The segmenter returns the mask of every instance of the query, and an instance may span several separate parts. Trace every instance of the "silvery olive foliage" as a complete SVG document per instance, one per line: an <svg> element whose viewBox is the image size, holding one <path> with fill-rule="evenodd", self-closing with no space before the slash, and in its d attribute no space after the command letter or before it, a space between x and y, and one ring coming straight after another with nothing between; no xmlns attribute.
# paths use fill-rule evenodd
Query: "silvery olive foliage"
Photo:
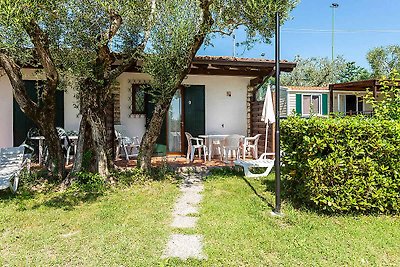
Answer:
<svg viewBox="0 0 400 267"><path fill-rule="evenodd" d="M384 76L388 77L392 71L399 70L400 68L400 45L390 45L388 46L382 46L371 49L367 54L367 59L371 67L374 77L378 79L382 78Z"/></svg>

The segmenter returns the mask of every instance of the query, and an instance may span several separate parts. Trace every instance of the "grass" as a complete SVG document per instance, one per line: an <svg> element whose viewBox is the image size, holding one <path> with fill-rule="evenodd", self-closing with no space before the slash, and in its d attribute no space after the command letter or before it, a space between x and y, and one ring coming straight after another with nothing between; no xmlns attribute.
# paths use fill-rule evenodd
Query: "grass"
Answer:
<svg viewBox="0 0 400 267"><path fill-rule="evenodd" d="M174 202L180 193L175 183L168 181L138 183L122 188L117 188L96 194L90 194L72 190L64 193L54 192L32 193L23 189L15 196L5 192L0 192L0 266L55 266L59 265L76 266L343 266L400 266L400 217L391 216L330 216L293 208L289 202L283 202L284 218L270 217L271 206L274 202L273 189L273 176L259 180L252 179L246 180L238 176L226 173L208 177L204 183L205 187L204 196L201 206L198 225L195 229L184 230L172 229L169 225L171 221ZM209 259L180 261L176 259L162 260L160 258L171 233L201 234L204 239L204 252Z"/></svg>
<svg viewBox="0 0 400 267"><path fill-rule="evenodd" d="M0 266L19 266L23 265L36 266L54 266L58 265L77 266L151 266L158 265L169 234L169 226L173 204L179 192L177 186L169 181L163 181L131 186L124 189L115 189L99 195L93 194L84 194L77 192L57 193L53 192L32 194L22 190L16 197L6 192L0 192Z"/></svg>
<svg viewBox="0 0 400 267"><path fill-rule="evenodd" d="M244 179L240 177L223 175L210 177L205 183L205 190L197 233L204 235L205 245L205 253L209 258L204 261L193 260L184 262L177 260L168 261L170 266L400 266L400 218L385 216L329 216L303 210L294 209L289 203L283 203L284 218L271 217L270 212L275 199L273 193L267 190L273 188L273 175L264 180Z"/></svg>

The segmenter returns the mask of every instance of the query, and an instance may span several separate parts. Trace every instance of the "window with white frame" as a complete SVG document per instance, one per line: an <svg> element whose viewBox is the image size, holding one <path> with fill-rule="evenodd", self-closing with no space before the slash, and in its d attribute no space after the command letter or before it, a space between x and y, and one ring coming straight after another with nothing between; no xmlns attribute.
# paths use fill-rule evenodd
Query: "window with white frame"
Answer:
<svg viewBox="0 0 400 267"><path fill-rule="evenodd" d="M302 95L302 116L310 116L311 114L322 115L322 111L321 102L322 104L321 98L322 98L320 94L306 94Z"/></svg>

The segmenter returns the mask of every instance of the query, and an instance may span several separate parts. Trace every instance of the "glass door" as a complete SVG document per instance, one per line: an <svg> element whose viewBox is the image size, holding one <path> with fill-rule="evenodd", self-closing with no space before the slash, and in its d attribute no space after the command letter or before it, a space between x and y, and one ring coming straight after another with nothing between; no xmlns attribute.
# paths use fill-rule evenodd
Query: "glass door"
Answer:
<svg viewBox="0 0 400 267"><path fill-rule="evenodd" d="M182 126L182 97L181 90L178 89L175 94L171 102L167 117L167 147L169 153L182 153L182 136L181 132Z"/></svg>

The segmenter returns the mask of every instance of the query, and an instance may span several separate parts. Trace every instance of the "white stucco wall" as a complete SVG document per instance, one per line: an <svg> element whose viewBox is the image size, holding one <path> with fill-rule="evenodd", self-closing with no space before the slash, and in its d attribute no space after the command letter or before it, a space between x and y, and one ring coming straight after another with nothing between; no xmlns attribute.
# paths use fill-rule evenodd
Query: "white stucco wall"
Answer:
<svg viewBox="0 0 400 267"><path fill-rule="evenodd" d="M189 85L205 85L205 108L206 126L205 124L206 133L211 133L230 134L234 133L246 135L247 129L246 97L247 91L247 86L251 78L241 77L215 76L195 75L190 75L185 79L183 83ZM142 137L145 131L145 116L131 115L131 88L133 83L147 83L151 77L145 74L129 73L124 73L118 79L121 94L120 95L121 124L126 126L129 135ZM231 91L231 97L227 96L227 91Z"/></svg>
<svg viewBox="0 0 400 267"><path fill-rule="evenodd" d="M131 115L132 92L131 89L133 84L142 84L150 82L150 76L146 74L132 73L123 73L118 79L120 90L120 103L121 125L126 126L127 132L132 136L137 136L141 139L145 131L145 121L146 119L144 115Z"/></svg>
<svg viewBox="0 0 400 267"><path fill-rule="evenodd" d="M247 118L246 103L247 87L251 78L243 77L219 76L190 75L184 80L184 84L191 85L205 85L205 99L206 133L233 134L233 133L246 135L247 129ZM133 83L146 83L151 79L147 74L128 73L124 73L117 79L120 89L120 104L121 124L126 126L129 135L142 137L145 131L145 116L131 115L131 88ZM12 113L13 107L13 103L11 86L6 76L0 77L0 147L7 147L13 145ZM76 92L74 88L67 88L64 94L64 126L67 131L72 130L78 131L80 120L79 111L76 106L77 102L75 98ZM26 70L24 73L24 79L36 79L41 78L31 70Z"/></svg>
<svg viewBox="0 0 400 267"><path fill-rule="evenodd" d="M129 134L132 136L138 136L141 138L145 131L145 120L144 116L132 116L130 107L132 99L131 96L131 91L130 89L133 83L143 83L149 81L149 76L144 74L123 73L117 80L120 91L120 107L121 125L126 126L127 132ZM74 88L68 88L64 96L64 104L65 110L64 114L65 124L65 128L67 131L70 130L78 131L81 117L79 114L79 110L76 107L77 101L75 97L76 91Z"/></svg>
<svg viewBox="0 0 400 267"><path fill-rule="evenodd" d="M205 112L206 122L205 129L207 134L211 134L215 133L220 134L236 134L247 135L247 109L246 105L247 87L251 78L242 77L220 76L191 75L182 83L190 85L205 85ZM227 92L231 92L231 97L227 96Z"/></svg>

